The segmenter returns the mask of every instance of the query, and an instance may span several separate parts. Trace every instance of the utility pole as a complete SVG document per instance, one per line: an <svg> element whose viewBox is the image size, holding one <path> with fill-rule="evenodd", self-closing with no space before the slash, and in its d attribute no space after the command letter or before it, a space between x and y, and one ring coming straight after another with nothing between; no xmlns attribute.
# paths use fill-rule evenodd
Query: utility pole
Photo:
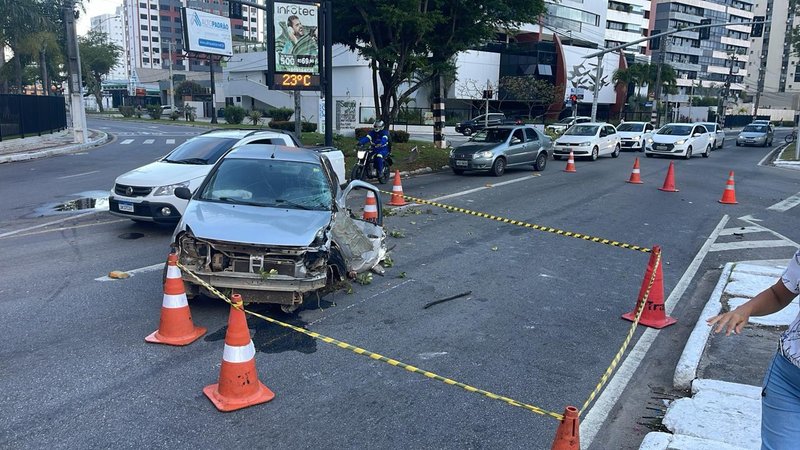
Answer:
<svg viewBox="0 0 800 450"><path fill-rule="evenodd" d="M484 92L485 104L485 108L484 123L485 121L484 129L488 128L488 123L489 105L490 95L491 89L490 80L487 79L487 86L485 91Z"/></svg>
<svg viewBox="0 0 800 450"><path fill-rule="evenodd" d="M88 142L88 135L85 112L82 94L82 77L80 65L80 57L75 22L77 14L75 10L75 0L64 0L62 8L65 23L67 43L66 47L67 51L68 67L68 86L70 93L70 108L73 132L73 138L75 143L84 143Z"/></svg>
<svg viewBox="0 0 800 450"><path fill-rule="evenodd" d="M654 98L652 103L651 118L651 123L654 127L659 128L660 124L658 109L661 95L661 76L668 46L669 40L665 39L663 45L659 51L659 60L656 69L656 79L654 89Z"/></svg>
<svg viewBox="0 0 800 450"><path fill-rule="evenodd" d="M210 70L211 94L211 123L216 124L218 123L215 105L215 81L214 68L213 55L209 54L208 58Z"/></svg>
<svg viewBox="0 0 800 450"><path fill-rule="evenodd" d="M723 93L720 97L718 103L718 121L720 121L724 128L725 121L727 101L730 95L730 88L734 74L738 73L738 55L735 51L728 54L729 58L730 64L729 72L726 78L723 89Z"/></svg>
<svg viewBox="0 0 800 450"><path fill-rule="evenodd" d="M324 86L325 92L325 146L333 146L333 89L332 66L332 51L333 35L332 31L333 25L333 12L332 1L326 1L324 5L324 67L323 69L326 81Z"/></svg>
<svg viewBox="0 0 800 450"><path fill-rule="evenodd" d="M599 54L601 55L597 55L597 65L595 75L593 90L593 99L591 113L591 118L592 122L595 122L597 113L598 105L598 98L600 89L600 85L603 71L602 66L603 54Z"/></svg>
<svg viewBox="0 0 800 450"><path fill-rule="evenodd" d="M759 75L757 85L757 90L754 103L753 117L754 121L758 115L758 111L760 103L760 99L764 86L764 82L765 66L766 62L763 57L759 61Z"/></svg>
<svg viewBox="0 0 800 450"><path fill-rule="evenodd" d="M175 108L174 96L173 63L173 57L172 52L173 42L169 41L169 84L168 99L168 103L171 107L171 111L174 112Z"/></svg>

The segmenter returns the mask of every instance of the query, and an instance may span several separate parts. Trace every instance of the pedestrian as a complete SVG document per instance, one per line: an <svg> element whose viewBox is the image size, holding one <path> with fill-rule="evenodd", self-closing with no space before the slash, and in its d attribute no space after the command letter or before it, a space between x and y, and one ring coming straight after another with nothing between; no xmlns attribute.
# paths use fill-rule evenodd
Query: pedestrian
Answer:
<svg viewBox="0 0 800 450"><path fill-rule="evenodd" d="M761 428L762 450L773 450L796 449L800 443L800 313L787 330L781 335L777 351L765 375L762 391L762 409ZM750 316L762 316L774 313L783 309L800 293L800 249L790 261L781 278L747 302L733 310L708 319L709 325L716 326L713 332L718 333L724 330L726 337L732 333L739 334L748 322Z"/></svg>

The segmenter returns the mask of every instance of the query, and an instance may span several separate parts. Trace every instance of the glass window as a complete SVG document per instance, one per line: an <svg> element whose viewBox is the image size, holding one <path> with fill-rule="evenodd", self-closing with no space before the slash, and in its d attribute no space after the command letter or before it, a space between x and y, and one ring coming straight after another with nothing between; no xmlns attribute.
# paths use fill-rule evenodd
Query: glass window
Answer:
<svg viewBox="0 0 800 450"><path fill-rule="evenodd" d="M494 128L490 128L479 131L470 138L469 140L473 142L479 142L494 143L505 142L508 138L510 134L510 129Z"/></svg>
<svg viewBox="0 0 800 450"><path fill-rule="evenodd" d="M213 164L237 142L237 139L229 138L207 137L197 137L187 141L176 148L164 158L163 162L181 164L193 164L202 165Z"/></svg>
<svg viewBox="0 0 800 450"><path fill-rule="evenodd" d="M146 42L147 40L148 42L149 38L147 35L142 35L141 38L141 40Z"/></svg>
<svg viewBox="0 0 800 450"><path fill-rule="evenodd" d="M140 19L147 20L148 17L147 14L140 14Z"/></svg>
<svg viewBox="0 0 800 450"><path fill-rule="evenodd" d="M672 135L687 136L691 133L692 127L689 125L666 125L658 130L657 134L662 135Z"/></svg>
<svg viewBox="0 0 800 450"><path fill-rule="evenodd" d="M575 125L570 128L564 133L565 135L582 136L596 136L598 132L599 127L594 125Z"/></svg>
<svg viewBox="0 0 800 450"><path fill-rule="evenodd" d="M640 132L643 130L644 124L638 123L622 123L617 127L617 131L624 132Z"/></svg>
<svg viewBox="0 0 800 450"><path fill-rule="evenodd" d="M528 141L536 141L538 140L538 136L536 132L536 131L531 128L526 128L525 130L525 134Z"/></svg>
<svg viewBox="0 0 800 450"><path fill-rule="evenodd" d="M157 37L153 37L152 40L152 42L159 42L159 38Z"/></svg>
<svg viewBox="0 0 800 450"><path fill-rule="evenodd" d="M150 29L151 27L151 31L158 31L158 27L156 26L151 26Z"/></svg>

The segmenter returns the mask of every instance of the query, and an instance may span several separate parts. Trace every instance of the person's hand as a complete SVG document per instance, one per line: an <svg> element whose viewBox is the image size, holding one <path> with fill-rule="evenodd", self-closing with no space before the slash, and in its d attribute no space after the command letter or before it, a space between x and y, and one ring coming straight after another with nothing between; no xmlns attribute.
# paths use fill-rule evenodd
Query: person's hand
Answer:
<svg viewBox="0 0 800 450"><path fill-rule="evenodd" d="M707 320L708 324L711 326L717 325L714 329L714 333L718 333L725 329L725 335L728 336L733 332L735 334L740 334L744 326L748 323L749 315L738 308L732 311L717 315Z"/></svg>

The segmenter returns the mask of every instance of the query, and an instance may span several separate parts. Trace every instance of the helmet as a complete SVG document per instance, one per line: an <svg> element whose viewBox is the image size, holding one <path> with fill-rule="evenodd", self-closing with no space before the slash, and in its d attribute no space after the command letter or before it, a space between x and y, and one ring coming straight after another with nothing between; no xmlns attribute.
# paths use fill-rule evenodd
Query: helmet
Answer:
<svg viewBox="0 0 800 450"><path fill-rule="evenodd" d="M374 122L373 126L373 130L375 131L379 131L383 129L384 127L384 122L380 120L378 120Z"/></svg>

